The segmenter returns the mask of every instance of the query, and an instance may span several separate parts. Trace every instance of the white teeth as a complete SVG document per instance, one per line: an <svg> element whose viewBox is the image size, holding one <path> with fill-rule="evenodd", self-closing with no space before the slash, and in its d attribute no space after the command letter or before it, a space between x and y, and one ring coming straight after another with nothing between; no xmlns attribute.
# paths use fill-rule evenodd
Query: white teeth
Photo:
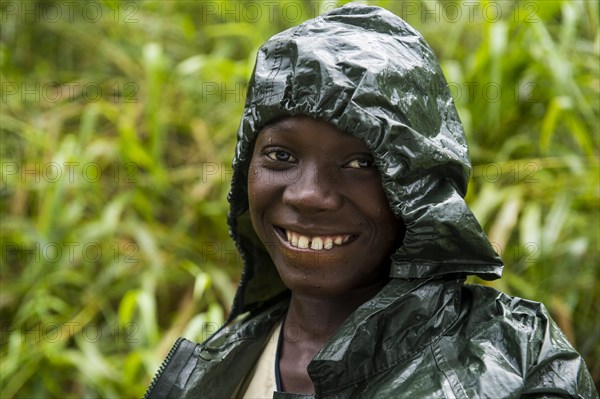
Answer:
<svg viewBox="0 0 600 399"><path fill-rule="evenodd" d="M289 243L292 247L296 247L301 249L324 250L322 249L328 250L332 249L334 245L341 245L350 241L351 235L325 236L313 236L315 237L304 236L294 232L286 230L285 232Z"/></svg>
<svg viewBox="0 0 600 399"><path fill-rule="evenodd" d="M309 240L308 237L304 236L299 236L297 246L298 244L298 248L303 249L307 249L309 244Z"/></svg>
<svg viewBox="0 0 600 399"><path fill-rule="evenodd" d="M311 245L311 249L315 250L319 250L323 249L323 240L319 237L314 237L312 240Z"/></svg>

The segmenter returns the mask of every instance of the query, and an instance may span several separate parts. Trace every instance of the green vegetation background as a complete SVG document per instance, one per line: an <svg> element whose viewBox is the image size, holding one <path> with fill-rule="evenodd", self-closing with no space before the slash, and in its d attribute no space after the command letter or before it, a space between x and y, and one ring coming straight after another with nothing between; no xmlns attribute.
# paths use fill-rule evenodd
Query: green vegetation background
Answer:
<svg viewBox="0 0 600 399"><path fill-rule="evenodd" d="M247 83L259 45L274 34L345 1L120 1L82 2L2 1L0 54L2 89L1 116L2 162L1 209L2 266L0 284L1 346L0 397L54 397L59 398L140 397L174 339L181 335L201 341L221 324L231 302L241 267L225 223L232 154ZM506 263L504 278L489 284L515 295L544 302L573 344L583 354L596 382L600 381L599 230L599 55L598 2L589 1L504 1L498 2L368 1L392 10L421 31L437 53L448 79L467 132L474 169L467 200Z"/></svg>

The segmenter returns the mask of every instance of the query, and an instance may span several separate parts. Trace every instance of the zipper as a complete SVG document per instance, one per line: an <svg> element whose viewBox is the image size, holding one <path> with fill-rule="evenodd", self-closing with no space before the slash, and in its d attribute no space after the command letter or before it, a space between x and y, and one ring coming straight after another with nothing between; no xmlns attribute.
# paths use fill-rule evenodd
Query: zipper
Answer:
<svg viewBox="0 0 600 399"><path fill-rule="evenodd" d="M143 398L144 399L150 399L150 396L162 374L167 367L168 363L170 362L172 358L184 339L185 338L179 337L176 341L171 349L161 364L150 384Z"/></svg>

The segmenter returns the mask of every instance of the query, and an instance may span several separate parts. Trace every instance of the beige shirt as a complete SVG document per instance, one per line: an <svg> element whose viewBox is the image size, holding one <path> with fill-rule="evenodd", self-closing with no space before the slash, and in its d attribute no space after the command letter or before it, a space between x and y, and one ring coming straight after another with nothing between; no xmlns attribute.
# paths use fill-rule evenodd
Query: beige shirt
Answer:
<svg viewBox="0 0 600 399"><path fill-rule="evenodd" d="M252 399L271 399L273 396L273 392L277 390L275 376L275 360L280 332L282 323L280 321L274 328L261 355L253 368L234 395L235 398Z"/></svg>

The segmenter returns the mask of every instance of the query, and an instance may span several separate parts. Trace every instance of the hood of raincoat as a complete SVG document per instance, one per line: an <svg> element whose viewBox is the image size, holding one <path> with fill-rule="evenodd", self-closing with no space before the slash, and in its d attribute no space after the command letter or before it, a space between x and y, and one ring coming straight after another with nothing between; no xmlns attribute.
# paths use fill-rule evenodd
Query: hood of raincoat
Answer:
<svg viewBox="0 0 600 399"><path fill-rule="evenodd" d="M229 196L230 212L228 219L231 234L244 260L244 269L229 320L268 302L286 290L270 257L253 230L248 213L247 175L254 142L259 132L269 123L286 116L305 115L329 122L341 130L364 141L374 156L391 209L406 224L406 233L402 244L392 256L391 277L401 279L441 278L462 275L475 275L489 280L501 277L502 263L464 200L470 173L470 164L464 132L447 83L432 50L419 33L400 18L381 8L351 3L273 36L259 49L245 104L233 165L234 172Z"/></svg>

